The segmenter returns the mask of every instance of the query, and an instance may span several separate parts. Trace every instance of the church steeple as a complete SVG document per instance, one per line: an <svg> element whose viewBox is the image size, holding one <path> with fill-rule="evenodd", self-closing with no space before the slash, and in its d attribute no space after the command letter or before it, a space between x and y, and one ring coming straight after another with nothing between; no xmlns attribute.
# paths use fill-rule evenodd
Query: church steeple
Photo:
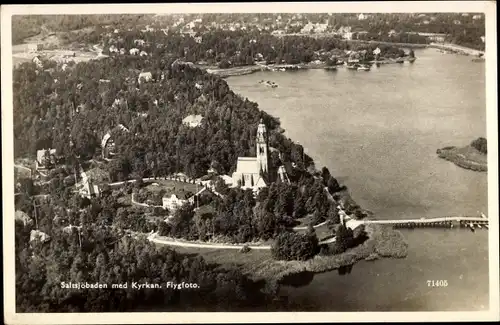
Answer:
<svg viewBox="0 0 500 325"><path fill-rule="evenodd" d="M263 119L261 118L257 129L256 140L256 147L257 159L259 171L266 173L268 172L268 143L267 132L265 124L263 123Z"/></svg>

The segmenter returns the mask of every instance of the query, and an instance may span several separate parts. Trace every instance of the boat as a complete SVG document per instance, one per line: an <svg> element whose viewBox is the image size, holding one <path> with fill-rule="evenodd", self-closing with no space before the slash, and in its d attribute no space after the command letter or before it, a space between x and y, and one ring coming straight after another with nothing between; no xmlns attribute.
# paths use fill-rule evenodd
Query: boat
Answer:
<svg viewBox="0 0 500 325"><path fill-rule="evenodd" d="M414 57L410 57L408 61L411 63L412 63L417 59Z"/></svg>
<svg viewBox="0 0 500 325"><path fill-rule="evenodd" d="M360 65L357 69L357 70L362 71L369 71L370 69L371 68L367 65Z"/></svg>
<svg viewBox="0 0 500 325"><path fill-rule="evenodd" d="M285 68L281 68L281 69L278 70L282 72L286 71L286 69Z"/></svg>
<svg viewBox="0 0 500 325"><path fill-rule="evenodd" d="M396 61L398 63L404 63L404 59L402 58L397 58Z"/></svg>
<svg viewBox="0 0 500 325"><path fill-rule="evenodd" d="M348 69L357 70L358 66L357 64L347 64L346 67Z"/></svg>
<svg viewBox="0 0 500 325"><path fill-rule="evenodd" d="M482 228L480 224L477 224L477 226L479 229L483 229Z"/></svg>

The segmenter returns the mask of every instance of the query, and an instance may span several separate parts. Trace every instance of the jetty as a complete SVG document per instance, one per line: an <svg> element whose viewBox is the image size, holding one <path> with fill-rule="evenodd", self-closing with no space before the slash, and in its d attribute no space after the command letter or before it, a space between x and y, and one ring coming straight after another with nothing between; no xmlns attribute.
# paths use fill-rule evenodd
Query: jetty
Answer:
<svg viewBox="0 0 500 325"><path fill-rule="evenodd" d="M482 213L480 217L464 216L452 217L454 216L432 218L410 219L386 220L357 220L356 222L363 224L376 224L391 225L397 228L417 228L432 227L453 228L454 226L475 228L475 227L488 229L489 221L487 217Z"/></svg>

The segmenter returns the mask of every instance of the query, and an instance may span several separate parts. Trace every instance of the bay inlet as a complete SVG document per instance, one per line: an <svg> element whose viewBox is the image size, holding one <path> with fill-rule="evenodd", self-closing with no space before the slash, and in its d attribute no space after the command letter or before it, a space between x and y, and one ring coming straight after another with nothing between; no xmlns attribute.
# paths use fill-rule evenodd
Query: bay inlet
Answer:
<svg viewBox="0 0 500 325"><path fill-rule="evenodd" d="M232 90L258 103L260 108L279 118L287 136L303 145L307 154L313 158L319 168L326 166L339 181L347 185L355 201L364 208L373 211L377 219L405 219L433 217L487 214L487 174L463 169L436 156L436 149L450 145L465 145L479 137L486 137L485 77L484 64L471 62L471 57L440 53L435 49L414 50L418 59L412 64L374 66L369 73L344 69L329 71L318 69L283 72L260 72L226 79ZM386 259L359 262L347 271L339 270L304 277L303 281L294 279L294 285L283 286L281 293L294 305L300 305L303 311L468 311L488 309L488 234L486 230L472 232L462 229L431 229L400 230L408 241L408 256L404 259ZM427 280L447 280L447 287L428 287ZM278 84L278 88L262 87L259 80L270 80Z"/></svg>

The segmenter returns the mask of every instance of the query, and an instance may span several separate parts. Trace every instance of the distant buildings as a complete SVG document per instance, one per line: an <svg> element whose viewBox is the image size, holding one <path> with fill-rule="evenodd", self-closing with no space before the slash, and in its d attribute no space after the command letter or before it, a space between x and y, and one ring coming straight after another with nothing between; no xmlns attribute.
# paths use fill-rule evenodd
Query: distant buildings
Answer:
<svg viewBox="0 0 500 325"><path fill-rule="evenodd" d="M367 19L367 15L366 15L362 13L358 15L358 20L363 20Z"/></svg>
<svg viewBox="0 0 500 325"><path fill-rule="evenodd" d="M447 36L447 34L439 33L418 33L419 36L422 36L427 38L431 41L436 42L444 42Z"/></svg>
<svg viewBox="0 0 500 325"><path fill-rule="evenodd" d="M474 20L477 20L482 18L482 15L481 15L477 14L479 15L475 15L471 18Z"/></svg>
<svg viewBox="0 0 500 325"><path fill-rule="evenodd" d="M257 157L239 157L237 163L237 170L232 174L233 184L237 184L241 186L242 189L252 189L257 192L259 189L267 186L266 182L263 177L268 171L268 144L267 131L265 126L261 120L258 126L256 138L256 147Z"/></svg>
<svg viewBox="0 0 500 325"><path fill-rule="evenodd" d="M136 48L133 48L129 50L130 55L138 55L140 52L140 50Z"/></svg>

